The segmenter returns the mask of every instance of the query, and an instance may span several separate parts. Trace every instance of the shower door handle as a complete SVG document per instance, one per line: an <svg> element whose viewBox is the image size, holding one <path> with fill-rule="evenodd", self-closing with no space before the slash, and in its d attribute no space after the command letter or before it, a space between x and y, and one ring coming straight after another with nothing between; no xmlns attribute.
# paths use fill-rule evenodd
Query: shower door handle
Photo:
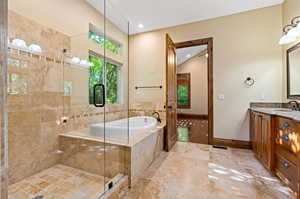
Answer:
<svg viewBox="0 0 300 199"><path fill-rule="evenodd" d="M173 109L173 106L169 105L168 106L164 106L164 108L171 109Z"/></svg>
<svg viewBox="0 0 300 199"><path fill-rule="evenodd" d="M104 107L105 105L105 88L104 84L96 84L95 86L94 84L93 92L94 102L94 106L97 107ZM100 95L98 96L96 94L97 87L98 88L103 88L101 89L102 91L102 103L99 103L98 105L97 101L96 103L97 97L100 97ZM101 92L99 93L101 94Z"/></svg>

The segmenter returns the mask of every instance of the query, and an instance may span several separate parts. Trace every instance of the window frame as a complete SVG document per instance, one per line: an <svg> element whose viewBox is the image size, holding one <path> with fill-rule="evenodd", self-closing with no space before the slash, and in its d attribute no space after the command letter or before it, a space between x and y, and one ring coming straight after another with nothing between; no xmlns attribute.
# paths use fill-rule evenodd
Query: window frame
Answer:
<svg viewBox="0 0 300 199"><path fill-rule="evenodd" d="M191 73L178 73L177 76L177 107L180 109L190 109L191 107ZM186 105L179 105L178 102L179 102L178 99L178 90L180 85L188 86L188 104ZM183 80L179 77L183 77L181 76L185 76L187 77L186 80Z"/></svg>

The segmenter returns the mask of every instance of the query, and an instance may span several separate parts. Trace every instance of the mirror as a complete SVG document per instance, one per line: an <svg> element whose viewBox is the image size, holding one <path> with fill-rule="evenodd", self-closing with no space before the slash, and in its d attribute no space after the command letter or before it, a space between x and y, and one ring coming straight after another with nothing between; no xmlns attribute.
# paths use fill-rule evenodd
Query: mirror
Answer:
<svg viewBox="0 0 300 199"><path fill-rule="evenodd" d="M287 95L288 99L293 99L297 98L300 99L300 43L296 45L287 50Z"/></svg>

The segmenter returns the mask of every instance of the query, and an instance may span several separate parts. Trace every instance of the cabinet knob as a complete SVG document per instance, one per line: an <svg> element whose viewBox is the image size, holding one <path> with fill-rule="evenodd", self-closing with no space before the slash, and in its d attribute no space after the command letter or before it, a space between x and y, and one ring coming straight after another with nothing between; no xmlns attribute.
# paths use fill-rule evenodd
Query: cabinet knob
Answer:
<svg viewBox="0 0 300 199"><path fill-rule="evenodd" d="M288 122L284 122L283 125L285 127L289 127L290 126Z"/></svg>
<svg viewBox="0 0 300 199"><path fill-rule="evenodd" d="M284 162L282 163L283 167L288 168L289 167L289 163L288 162Z"/></svg>
<svg viewBox="0 0 300 199"><path fill-rule="evenodd" d="M287 135L285 135L281 137L286 141L289 141L289 136Z"/></svg>

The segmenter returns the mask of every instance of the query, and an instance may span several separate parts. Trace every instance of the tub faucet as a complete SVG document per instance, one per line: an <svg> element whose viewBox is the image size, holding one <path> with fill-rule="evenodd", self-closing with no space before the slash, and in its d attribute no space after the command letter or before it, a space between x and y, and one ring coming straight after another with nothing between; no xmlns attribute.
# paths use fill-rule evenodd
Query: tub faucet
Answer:
<svg viewBox="0 0 300 199"><path fill-rule="evenodd" d="M158 119L157 120L157 122L161 123L162 122L160 116L161 115L157 112L155 112L151 115L155 116L154 115L158 116L154 118Z"/></svg>

